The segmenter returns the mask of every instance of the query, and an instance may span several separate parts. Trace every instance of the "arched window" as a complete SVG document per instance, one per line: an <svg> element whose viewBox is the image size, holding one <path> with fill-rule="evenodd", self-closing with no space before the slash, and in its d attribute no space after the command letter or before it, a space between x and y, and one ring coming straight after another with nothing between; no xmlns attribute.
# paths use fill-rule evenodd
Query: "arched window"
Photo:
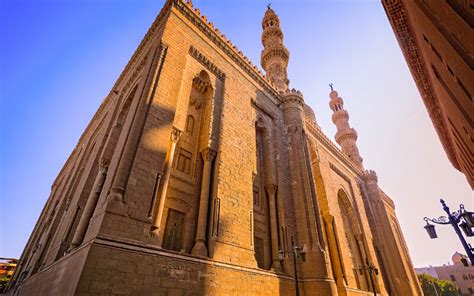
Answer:
<svg viewBox="0 0 474 296"><path fill-rule="evenodd" d="M186 125L186 132L190 133L188 134L193 134L194 128L194 121L195 121L193 116L191 115L190 114L187 118Z"/></svg>
<svg viewBox="0 0 474 296"><path fill-rule="evenodd" d="M118 116L116 121L116 125L121 126L123 125L126 119L126 117L130 108L130 106L135 96L138 86L138 84L136 84L132 90L128 95L126 99L121 108L121 110Z"/></svg>
<svg viewBox="0 0 474 296"><path fill-rule="evenodd" d="M359 247L358 241L356 237L356 229L358 229L358 224L357 219L355 216L354 210L348 196L344 190L340 189L338 193L338 200L339 208L344 227L344 232L346 239L346 244L350 262L346 262L351 265L353 279L356 281L357 288L365 290L368 290L366 279L364 277L364 273L362 269L363 265L362 255L362 251Z"/></svg>

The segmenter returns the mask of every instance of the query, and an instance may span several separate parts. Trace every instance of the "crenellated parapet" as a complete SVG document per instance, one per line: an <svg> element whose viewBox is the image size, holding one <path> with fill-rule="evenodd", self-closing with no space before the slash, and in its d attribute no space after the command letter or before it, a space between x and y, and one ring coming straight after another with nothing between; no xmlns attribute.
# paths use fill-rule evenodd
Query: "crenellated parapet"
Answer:
<svg viewBox="0 0 474 296"><path fill-rule="evenodd" d="M376 172L372 170L365 170L363 173L363 178L366 184L369 185L377 185L378 182L378 178Z"/></svg>
<svg viewBox="0 0 474 296"><path fill-rule="evenodd" d="M293 88L294 89L288 90L282 95L282 102L283 108L292 107L296 107L303 109L305 105L303 95L300 91Z"/></svg>

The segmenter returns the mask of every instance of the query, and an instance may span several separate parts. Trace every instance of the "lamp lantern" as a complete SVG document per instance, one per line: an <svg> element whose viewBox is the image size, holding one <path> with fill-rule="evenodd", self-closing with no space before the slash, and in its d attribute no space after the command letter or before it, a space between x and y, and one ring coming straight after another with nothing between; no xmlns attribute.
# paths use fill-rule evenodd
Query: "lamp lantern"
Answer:
<svg viewBox="0 0 474 296"><path fill-rule="evenodd" d="M431 239L434 239L438 237L435 229L435 225L430 224L427 220L427 224L424 227L426 230L428 234Z"/></svg>

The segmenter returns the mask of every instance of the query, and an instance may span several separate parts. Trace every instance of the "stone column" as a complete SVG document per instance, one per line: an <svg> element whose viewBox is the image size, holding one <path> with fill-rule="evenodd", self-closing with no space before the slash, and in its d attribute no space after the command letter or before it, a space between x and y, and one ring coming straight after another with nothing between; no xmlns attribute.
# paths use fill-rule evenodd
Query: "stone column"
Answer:
<svg viewBox="0 0 474 296"><path fill-rule="evenodd" d="M109 162L102 158L99 164L99 172L96 177L93 187L92 191L90 193L85 206L84 211L81 217L70 246L68 252L75 248L81 244L83 240L89 225L91 219L96 207L107 173Z"/></svg>
<svg viewBox="0 0 474 296"><path fill-rule="evenodd" d="M195 241L195 244L190 254L208 257L208 252L207 248L205 244L206 240L206 234L208 210L210 190L211 177L212 167L212 162L217 152L209 148L205 148L202 152L201 151L204 162L202 180L199 209L198 218L198 222Z"/></svg>
<svg viewBox="0 0 474 296"><path fill-rule="evenodd" d="M333 263L332 268L333 266L333 271L336 283L338 288L344 288L345 284L344 275L342 268L342 264L340 256L336 237L335 236L334 224L333 223L335 217L331 216L326 219L326 224L328 228L327 234L328 238L328 244L331 258Z"/></svg>
<svg viewBox="0 0 474 296"><path fill-rule="evenodd" d="M160 45L156 50L153 56L142 92L139 97L134 116L121 158L116 172L114 180L109 193L109 198L117 201L124 202L123 198L128 180L133 164L140 140L150 107L150 102L152 99L160 68L166 49Z"/></svg>
<svg viewBox="0 0 474 296"><path fill-rule="evenodd" d="M281 271L281 264L279 260L279 256L278 229L277 212L276 207L276 194L277 186L273 184L269 184L264 187L268 195L269 204L270 226L271 239L272 259L272 267L277 271Z"/></svg>
<svg viewBox="0 0 474 296"><path fill-rule="evenodd" d="M171 133L171 139L169 151L167 156L165 162L162 175L162 188L160 197L158 207L156 211L155 218L153 221L152 230L152 234L155 236L159 236L160 229L163 212L166 198L168 185L174 156L177 143L182 132L173 126Z"/></svg>

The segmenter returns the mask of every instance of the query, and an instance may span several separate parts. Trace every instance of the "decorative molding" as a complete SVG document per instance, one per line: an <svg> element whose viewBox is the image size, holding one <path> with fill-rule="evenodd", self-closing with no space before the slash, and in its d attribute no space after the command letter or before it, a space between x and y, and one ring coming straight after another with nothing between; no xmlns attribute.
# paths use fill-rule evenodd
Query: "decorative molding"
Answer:
<svg viewBox="0 0 474 296"><path fill-rule="evenodd" d="M178 141L182 133L183 132L175 127L173 127L171 133L170 137L171 137L172 142L176 144Z"/></svg>
<svg viewBox="0 0 474 296"><path fill-rule="evenodd" d="M293 88L294 89L288 90L283 94L282 99L282 103L286 105L286 104L290 104L292 103L296 104L302 108L304 108L305 103L304 102L303 95L300 91Z"/></svg>
<svg viewBox="0 0 474 296"><path fill-rule="evenodd" d="M134 83L136 79L144 67L147 61L149 56L149 52L147 52L147 53L141 61L140 63L135 69L125 85L122 89L121 93L124 94L126 94L132 83Z"/></svg>
<svg viewBox="0 0 474 296"><path fill-rule="evenodd" d="M305 130L309 132L306 134L312 135L316 139L331 152L337 157L350 169L358 176L361 177L363 172L360 168L358 168L354 162L345 155L342 152L321 130L320 128L312 125L305 124Z"/></svg>
<svg viewBox="0 0 474 296"><path fill-rule="evenodd" d="M273 196L276 192L278 188L278 186L274 184L270 184L272 183L265 185L264 188L269 196Z"/></svg>
<svg viewBox="0 0 474 296"><path fill-rule="evenodd" d="M340 144L346 140L349 139L353 140L355 143L356 139L357 141L358 135L355 129L351 128L349 128L347 129L338 131L335 136L335 138L336 142Z"/></svg>
<svg viewBox="0 0 474 296"><path fill-rule="evenodd" d="M413 30L405 8L400 0L382 0L383 5L408 65L434 126L450 161L456 169L460 170L460 166L456 158L456 154L453 144L450 139L447 124L444 119L443 114L441 109L430 79L428 70L424 62L416 40L416 36Z"/></svg>
<svg viewBox="0 0 474 296"><path fill-rule="evenodd" d="M217 153L215 150L208 148L204 148L201 152L202 156L204 161L212 162Z"/></svg>
<svg viewBox="0 0 474 296"><path fill-rule="evenodd" d="M343 119L346 121L348 121L349 117L347 110L342 109L333 113L331 118L332 118L333 123L335 123L340 120Z"/></svg>
<svg viewBox="0 0 474 296"><path fill-rule="evenodd" d="M268 61L273 57L280 57L283 61L285 66L287 66L289 59L289 55L290 57L289 51L282 45L277 45L279 46L274 46L265 48L262 52L261 57L261 64L264 69L266 68L267 64Z"/></svg>
<svg viewBox="0 0 474 296"><path fill-rule="evenodd" d="M206 68L219 78L221 80L225 80L225 73L222 71L193 46L191 46L189 50L189 54Z"/></svg>
<svg viewBox="0 0 474 296"><path fill-rule="evenodd" d="M351 186L351 181L349 177L347 176L338 168L332 163L330 162L329 164L331 169L338 175L343 179Z"/></svg>
<svg viewBox="0 0 474 296"><path fill-rule="evenodd" d="M215 28L212 22L207 22L206 16L202 15L199 9L193 7L192 3L179 0L169 0L170 3L198 29L203 33L228 56L242 69L264 89L269 93L279 100L280 97L278 92L273 84L252 62L229 40L224 35L220 33L219 29Z"/></svg>

